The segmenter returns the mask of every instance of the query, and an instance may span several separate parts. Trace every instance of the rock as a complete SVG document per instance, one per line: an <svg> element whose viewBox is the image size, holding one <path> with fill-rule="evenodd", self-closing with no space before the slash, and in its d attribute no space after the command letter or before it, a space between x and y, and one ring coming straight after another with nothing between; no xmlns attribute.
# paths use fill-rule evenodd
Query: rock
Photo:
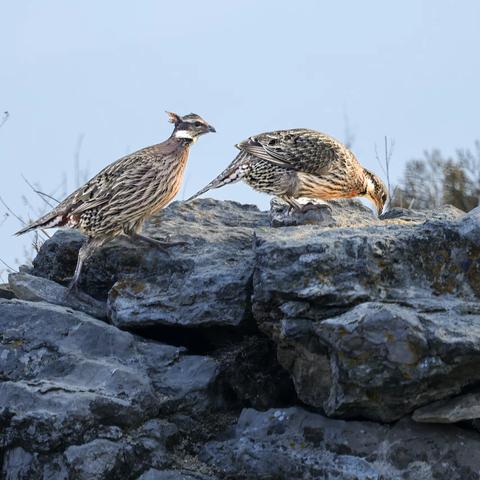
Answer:
<svg viewBox="0 0 480 480"><path fill-rule="evenodd" d="M10 289L18 299L36 302L42 301L57 305L69 307L75 310L81 311L87 314L100 319L105 319L107 315L105 304L81 292L68 295L66 288L59 284L50 280L25 273L10 273L9 280Z"/></svg>
<svg viewBox="0 0 480 480"><path fill-rule="evenodd" d="M400 479L423 480L448 478L452 480L475 479L480 467L480 457L470 454L480 448L480 439L477 434L451 426L433 426L416 424L408 420L402 421L391 427L366 422L334 420L295 407L286 409L273 409L262 413L248 408L242 412L234 433L228 439L206 443L200 457L219 472L219 476L247 480L261 478L282 478L362 480Z"/></svg>
<svg viewBox="0 0 480 480"><path fill-rule="evenodd" d="M0 298L5 299L11 299L15 298L15 295L8 284L1 284L0 287Z"/></svg>
<svg viewBox="0 0 480 480"><path fill-rule="evenodd" d="M413 413L412 417L416 422L429 423L454 423L467 420L473 420L480 419L480 393L476 392L462 395L450 399L434 402L418 409Z"/></svg>
<svg viewBox="0 0 480 480"><path fill-rule="evenodd" d="M197 416L221 400L215 398L217 369L216 361L207 357L186 354L184 349L144 340L84 314L69 309L40 302L32 303L19 300L0 300L0 407L0 440L5 453L4 473L18 463L29 463L21 468L29 473L28 478L42 478L46 469L65 471L77 478L110 478L116 472L132 470L133 458L139 473L149 466L156 467L160 463L154 458L177 429L170 424L151 423L159 414L167 415L173 412ZM65 451L65 462L60 462L57 454Z"/></svg>
<svg viewBox="0 0 480 480"><path fill-rule="evenodd" d="M46 278L65 285L73 275L77 260L79 250L85 240L85 236L74 230L66 230L60 229L52 237L43 243L37 255L33 261L33 270L29 273Z"/></svg>
<svg viewBox="0 0 480 480"><path fill-rule="evenodd" d="M254 255L252 247L254 229L268 224L268 214L259 212L256 207L230 202L218 202L206 199L187 204L175 203L145 225L145 234L153 237L170 238L173 242L184 241L189 245L172 247L169 254L146 244L133 244L127 240L121 239L111 242L98 251L86 265L81 280L81 288L94 298L105 299L113 285L108 301L109 314L113 323L123 329L163 326L203 327L220 326L238 327L251 317L250 309L251 281L254 265ZM56 232L53 238L45 243L34 262L35 274L60 282L65 281L65 272L72 274L76 260L75 252L80 248L82 237L74 232Z"/></svg>
<svg viewBox="0 0 480 480"><path fill-rule="evenodd" d="M392 223L367 227L334 229L309 226L277 229L257 234L256 252L257 256L253 290L253 314L260 328L277 343L279 361L292 375L299 398L307 404L321 409L330 415L349 417L363 416L375 420L392 421L429 402L459 393L462 388L479 380L475 366L480 360L480 340L478 299L480 295L480 241L469 215L456 220L400 224L398 218Z"/></svg>
<svg viewBox="0 0 480 480"><path fill-rule="evenodd" d="M394 209L377 218L370 209L355 201L331 202L330 207L311 205L299 212L290 212L273 202L270 214L249 206L206 199L187 204L175 203L146 224L145 234L173 242L163 251L122 237L102 247L86 265L80 282L83 292L97 300L59 306L58 294L71 276L83 237L75 232L61 231L45 243L32 268L11 277L12 287L23 300L0 300L0 435L2 476L7 478L182 479L186 480L275 478L336 479L477 479L480 463L476 455L480 440L471 419L476 406L466 400L476 393L480 379L480 209L465 215L451 207L426 212ZM416 421L424 415L435 420L470 417L458 426L417 423L408 418L413 411ZM91 317L106 307L112 326Z"/></svg>
<svg viewBox="0 0 480 480"><path fill-rule="evenodd" d="M140 472L147 466L153 465L157 468L169 466L172 460L171 455L167 448L167 444L172 441L177 432L176 427L167 422L154 419L147 422L141 428L113 440L109 438L99 438L82 445L73 445L67 448L64 453L66 464L73 477L80 480L100 480L106 478L132 478L132 474Z"/></svg>
<svg viewBox="0 0 480 480"><path fill-rule="evenodd" d="M218 382L222 389L223 396L231 399L232 405L236 405L240 408L247 406L259 409L265 409L278 406L284 406L295 402L296 397L292 382L286 371L277 364L275 344L262 335L252 335L241 339L235 345L230 344L214 352L219 368Z"/></svg>
<svg viewBox="0 0 480 480"><path fill-rule="evenodd" d="M434 210L415 210L404 208L394 207L384 213L379 218L384 221L389 220L396 220L406 224L411 222L416 223L429 220L452 220L457 219L465 215L465 212L451 205L446 205Z"/></svg>
<svg viewBox="0 0 480 480"><path fill-rule="evenodd" d="M73 475L80 480L93 480L102 479L109 475L113 475L119 478L125 477L129 473L128 468L128 462L133 460L132 455L129 456L123 447L119 443L104 439L96 439L91 442L78 446L77 445L67 448L64 455Z"/></svg>
<svg viewBox="0 0 480 480"><path fill-rule="evenodd" d="M459 228L462 236L469 239L476 247L480 244L480 206L472 210L462 217Z"/></svg>
<svg viewBox="0 0 480 480"><path fill-rule="evenodd" d="M249 305L254 257L252 247L253 229L266 223L266 215L259 212L255 207L239 205L233 202L225 202L222 209L217 208L216 201L202 200L191 204L178 204L164 211L163 216L155 217L146 227L146 233L152 235L171 234L173 239L189 242L189 247L179 250L174 258L167 258L154 277L130 279L118 282L110 292L108 305L112 322L122 328L134 328L159 325L191 327L200 326L239 326L250 316Z"/></svg>
<svg viewBox="0 0 480 480"><path fill-rule="evenodd" d="M151 469L139 476L138 480L215 480L214 477L208 476L198 473L190 472L183 470L165 470L161 471L156 469Z"/></svg>
<svg viewBox="0 0 480 480"><path fill-rule="evenodd" d="M150 420L140 428L126 435L121 434L108 438L98 438L82 445L72 445L64 451L65 465L73 478L81 480L100 480L106 478L130 478L137 472L152 464L159 468L167 466L171 463L171 456L166 447L167 443L171 441L177 430L174 425L157 420Z"/></svg>
<svg viewBox="0 0 480 480"><path fill-rule="evenodd" d="M460 392L465 385L472 385L480 380L478 365L480 357L480 305L472 303L468 306L462 303L437 305L436 311L422 310L404 306L371 302L359 305L343 315L317 323L313 328L319 343L326 346L330 367L330 384L322 403L322 391L313 389L317 395L309 403L319 402L329 416L361 417L388 422L398 419L419 406ZM309 381L306 374L303 382Z"/></svg>

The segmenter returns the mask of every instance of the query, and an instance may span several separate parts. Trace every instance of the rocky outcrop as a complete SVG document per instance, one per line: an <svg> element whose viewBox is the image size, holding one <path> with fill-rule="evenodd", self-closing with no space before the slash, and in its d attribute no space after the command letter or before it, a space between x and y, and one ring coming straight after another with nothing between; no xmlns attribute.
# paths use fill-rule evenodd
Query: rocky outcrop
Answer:
<svg viewBox="0 0 480 480"><path fill-rule="evenodd" d="M314 226L279 229L258 234L256 252L257 256L253 290L253 311L260 328L276 342L280 363L291 373L300 400L333 416L369 418L373 420L392 421L431 401L460 392L463 387L477 383L480 341L480 225L471 227L473 213L459 219L452 215L450 220L434 220L418 223L399 217L381 226L374 220L372 226L319 229Z"/></svg>
<svg viewBox="0 0 480 480"><path fill-rule="evenodd" d="M60 479L65 471L75 472L75 478L103 478L107 474L129 471L135 457L137 471L141 471L144 462L170 464L165 453L159 459L166 441L178 431L174 425L158 419L172 412L198 416L215 403L215 384L218 373L218 363L210 357L190 355L184 349L142 339L79 312L43 303L33 303L17 300L0 300L0 372L1 438L5 456L3 467L4 474L19 464L19 458L30 459L27 466L22 466L22 478L43 478L47 471L57 471Z"/></svg>
<svg viewBox="0 0 480 480"><path fill-rule="evenodd" d="M164 251L121 238L102 247L85 267L79 296L66 296L64 286L72 274L83 236L71 231L58 232L42 247L31 270L12 275L0 302L0 434L4 478L185 479L323 478L328 479L474 479L480 468L477 458L464 452L478 450L480 438L477 429L480 350L480 208L466 215L450 206L434 212L393 209L379 219L357 201L306 206L302 212L289 212L285 205L274 201L271 212L260 212L256 207L208 199L172 205L146 225L146 234L176 243Z"/></svg>
<svg viewBox="0 0 480 480"><path fill-rule="evenodd" d="M105 246L86 267L81 285L85 292L94 297L104 299L108 296L108 305L111 322L122 328L138 328L159 325L191 327L200 326L239 327L250 315L249 307L254 259L252 247L253 229L268 225L268 217L253 206L245 206L226 201L221 209L213 200L203 200L198 207L188 204L165 210L161 217L156 217L146 226L146 234L161 238L167 237L176 242L185 242L186 246L176 246L166 251L144 244L134 244L127 239L120 239ZM74 232L60 232L42 248L34 263L34 273L58 282L64 282L73 272L76 260L75 252L80 248L82 237Z"/></svg>
<svg viewBox="0 0 480 480"><path fill-rule="evenodd" d="M258 478L279 479L335 479L350 480L413 479L417 480L440 479L463 480L476 478L480 467L480 456L466 452L476 452L480 445L480 435L451 426L428 426L417 424L406 418L392 427L368 422L334 420L297 408L269 410L264 412L247 409L243 411L233 434L227 439L209 442L202 450L200 457L228 478L254 479Z"/></svg>

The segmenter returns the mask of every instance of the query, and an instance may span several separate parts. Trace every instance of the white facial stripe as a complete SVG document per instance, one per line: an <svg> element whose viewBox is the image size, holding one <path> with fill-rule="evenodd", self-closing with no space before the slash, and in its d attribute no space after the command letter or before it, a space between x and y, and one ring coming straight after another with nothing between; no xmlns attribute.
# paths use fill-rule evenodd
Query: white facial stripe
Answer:
<svg viewBox="0 0 480 480"><path fill-rule="evenodd" d="M361 196L367 197L371 197L374 192L374 184L371 178L367 177L366 176L364 185L365 191L365 193Z"/></svg>
<svg viewBox="0 0 480 480"><path fill-rule="evenodd" d="M192 140L194 143L197 139L197 136L193 135L192 132L191 132L187 130L179 130L175 132L174 135L177 138L184 138Z"/></svg>
<svg viewBox="0 0 480 480"><path fill-rule="evenodd" d="M206 123L200 119L197 119L194 118L190 119L185 119L181 120L185 123L194 124L197 122L199 122L203 125L206 125Z"/></svg>

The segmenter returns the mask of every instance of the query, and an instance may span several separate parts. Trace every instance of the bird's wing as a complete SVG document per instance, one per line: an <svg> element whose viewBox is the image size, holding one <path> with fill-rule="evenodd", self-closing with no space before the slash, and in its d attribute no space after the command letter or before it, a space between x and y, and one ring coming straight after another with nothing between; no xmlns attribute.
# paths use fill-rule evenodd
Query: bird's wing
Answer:
<svg viewBox="0 0 480 480"><path fill-rule="evenodd" d="M138 205L149 198L153 188L159 184L155 181L149 182L149 178L154 180L162 175L162 155L157 146L148 147L121 158L107 166L85 184L72 193L52 210L40 218L26 226L16 234L19 235L37 228L47 228L65 225L71 215L79 215L89 210L109 204L109 208L120 211L122 207ZM143 189L139 188L142 183L148 187ZM156 162L149 161L154 155ZM164 154L169 154L168 149Z"/></svg>
<svg viewBox="0 0 480 480"><path fill-rule="evenodd" d="M15 234L18 235L40 228L49 228L62 226L66 224L70 215L75 214L79 214L88 210L99 206L105 203L109 199L102 192L108 192L108 185L120 174L121 170L117 166L122 159L106 167L94 177L85 184L73 192L66 198L51 210L36 220L30 223Z"/></svg>
<svg viewBox="0 0 480 480"><path fill-rule="evenodd" d="M227 168L206 186L185 201L189 202L211 189L218 188L230 183L234 183L242 179L249 167L249 155L244 152L240 152Z"/></svg>
<svg viewBox="0 0 480 480"><path fill-rule="evenodd" d="M162 172L160 164L146 161L142 154L134 153L108 166L75 193L70 214L77 215L89 210L108 204L109 210L121 210L128 206L133 208L142 202L147 202L153 192L151 190L159 185L154 179Z"/></svg>
<svg viewBox="0 0 480 480"><path fill-rule="evenodd" d="M252 137L238 144L237 148L253 156L288 169L319 175L324 174L335 162L351 152L342 143L327 135L310 129L292 129L263 133Z"/></svg>

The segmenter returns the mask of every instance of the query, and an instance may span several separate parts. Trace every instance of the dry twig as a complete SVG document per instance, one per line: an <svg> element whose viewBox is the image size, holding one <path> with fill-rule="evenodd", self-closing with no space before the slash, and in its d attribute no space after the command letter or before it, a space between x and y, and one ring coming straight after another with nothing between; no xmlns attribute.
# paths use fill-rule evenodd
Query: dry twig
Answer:
<svg viewBox="0 0 480 480"><path fill-rule="evenodd" d="M386 207L387 211L390 207L391 200L394 196L395 191L392 191L391 181L390 174L390 166L393 153L394 144L394 140L388 141L388 137L386 135L384 138L384 158L380 160L380 156L378 152L377 146L375 143L375 154L377 161L385 176L387 181L388 199Z"/></svg>

